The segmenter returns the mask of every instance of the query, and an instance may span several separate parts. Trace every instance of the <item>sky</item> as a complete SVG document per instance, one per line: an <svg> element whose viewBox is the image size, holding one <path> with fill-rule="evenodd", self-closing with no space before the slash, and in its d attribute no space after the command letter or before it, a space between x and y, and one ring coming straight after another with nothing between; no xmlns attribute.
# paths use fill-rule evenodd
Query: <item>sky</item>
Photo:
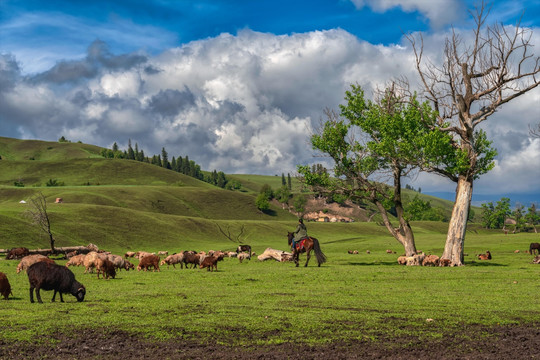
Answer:
<svg viewBox="0 0 540 360"><path fill-rule="evenodd" d="M0 0L0 136L55 141L62 137L110 148L114 142L126 149L129 139L147 154L158 154L164 146L170 158L187 155L205 170L232 173L272 175L295 174L296 166L327 161L312 150L308 139L324 117L324 108L337 109L351 84L361 84L368 96L393 78L406 77L413 86L418 83L410 45L403 34L423 34L426 54L438 61L442 55L444 40L453 30L467 38L473 23L469 11L476 3L469 0L418 0L184 1L162 0L132 1ZM540 87L500 108L482 127L498 151L495 168L475 182L474 201L497 201L504 195L527 206L540 203L540 139L529 135L529 127L540 123ZM540 54L540 0L504 0L492 2L488 21L511 27L521 18L521 26L531 29L536 55ZM406 181L423 192L452 199L456 184L435 175L419 174Z"/></svg>

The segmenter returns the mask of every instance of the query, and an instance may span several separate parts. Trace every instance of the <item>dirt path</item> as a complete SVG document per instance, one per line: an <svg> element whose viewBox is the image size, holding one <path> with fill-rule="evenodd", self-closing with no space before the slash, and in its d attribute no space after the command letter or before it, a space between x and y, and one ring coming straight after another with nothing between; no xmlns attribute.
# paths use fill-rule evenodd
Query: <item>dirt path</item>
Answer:
<svg viewBox="0 0 540 360"><path fill-rule="evenodd" d="M54 345L38 345L19 342L9 343L0 341L0 359L132 359L258 359L433 359L540 359L540 325L528 325L526 326L506 326L493 329L465 329L460 339L450 338L428 342L421 342L412 337L380 339L376 341L357 341L311 346L288 343L284 344L253 347L236 347L213 344L200 344L193 341L180 340L152 341L132 335L122 331L105 331L87 330L73 334L55 334L47 340L54 340Z"/></svg>

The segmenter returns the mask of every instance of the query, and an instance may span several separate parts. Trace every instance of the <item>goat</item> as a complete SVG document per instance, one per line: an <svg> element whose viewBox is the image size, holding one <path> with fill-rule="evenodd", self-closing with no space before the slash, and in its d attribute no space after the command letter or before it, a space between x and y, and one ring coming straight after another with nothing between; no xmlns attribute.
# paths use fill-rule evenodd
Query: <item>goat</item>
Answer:
<svg viewBox="0 0 540 360"><path fill-rule="evenodd" d="M160 271L159 267L159 263L160 259L157 255L151 254L150 254L141 258L141 259L137 268L138 272L139 271L143 268L146 272L150 267L154 267L153 271Z"/></svg>
<svg viewBox="0 0 540 360"><path fill-rule="evenodd" d="M78 302L83 302L86 292L85 286L75 280L74 274L67 267L55 264L51 264L46 262L40 261L30 266L27 271L30 287L30 302L34 303L33 293L35 289L37 299L39 303L43 303L40 294L40 289L47 290L55 290L52 299L54 303L56 294L60 293L60 301L64 303L62 293L69 293L76 297Z"/></svg>
<svg viewBox="0 0 540 360"><path fill-rule="evenodd" d="M6 301L7 299L8 301L9 294L13 295L11 289L11 287L6 274L2 272L0 272L0 295L2 295Z"/></svg>
<svg viewBox="0 0 540 360"><path fill-rule="evenodd" d="M44 261L52 263L54 263L54 261L43 255L37 254L33 255L29 255L22 258L17 267L16 272L16 273L20 273L22 270L26 270L27 269L33 264L39 261Z"/></svg>

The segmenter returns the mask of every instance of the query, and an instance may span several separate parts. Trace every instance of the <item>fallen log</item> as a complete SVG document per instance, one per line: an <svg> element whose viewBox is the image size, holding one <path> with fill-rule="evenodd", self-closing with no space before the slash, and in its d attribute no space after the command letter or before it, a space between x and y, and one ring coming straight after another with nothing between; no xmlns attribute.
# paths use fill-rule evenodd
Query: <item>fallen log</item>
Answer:
<svg viewBox="0 0 540 360"><path fill-rule="evenodd" d="M55 252L58 254L67 254L71 252L76 252L79 254L86 254L92 251L98 251L98 247L94 244L90 244L86 246L79 246L59 247L55 247ZM49 255L53 254L50 248L45 249L29 249L29 253L32 254ZM8 253L10 249L0 249L0 253Z"/></svg>

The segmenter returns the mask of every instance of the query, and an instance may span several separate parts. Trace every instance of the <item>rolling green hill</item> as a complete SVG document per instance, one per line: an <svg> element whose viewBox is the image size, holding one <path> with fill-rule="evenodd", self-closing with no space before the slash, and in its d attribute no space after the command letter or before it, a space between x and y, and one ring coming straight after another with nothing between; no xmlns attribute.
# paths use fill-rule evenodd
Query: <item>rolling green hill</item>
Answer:
<svg viewBox="0 0 540 360"><path fill-rule="evenodd" d="M185 175L149 164L130 160L104 159L99 154L102 148L80 143L64 143L0 138L0 249L17 246L48 247L47 240L25 215L30 204L20 204L21 199L27 201L39 192L46 196L57 246L85 245L91 242L103 248L118 251L137 249L159 250L204 249L206 243L222 242L222 249L233 248L237 245L223 235L218 226L234 238L245 230L237 240L254 244L263 249L282 240L286 231L294 229L297 217L278 206L272 205L270 210L263 213L256 208L254 198L265 183L276 189L281 187L281 176L243 175L226 175L242 184L242 191L225 190ZM333 238L334 226L339 227L339 234L350 234L346 238L357 239L372 234L386 234L386 230L376 224L333 224L331 229L327 224L312 224L308 227L321 235ZM414 230L421 233L425 229L431 233L436 229L442 233L446 231L446 223L419 223ZM451 212L451 202L430 197L433 206L442 207L446 212ZM66 186L44 186L51 178ZM300 192L300 183L293 177L293 193ZM55 198L63 198L62 204L55 204ZM404 190L412 198L416 193ZM17 182L25 187L13 186ZM394 241L388 234L390 244Z"/></svg>

